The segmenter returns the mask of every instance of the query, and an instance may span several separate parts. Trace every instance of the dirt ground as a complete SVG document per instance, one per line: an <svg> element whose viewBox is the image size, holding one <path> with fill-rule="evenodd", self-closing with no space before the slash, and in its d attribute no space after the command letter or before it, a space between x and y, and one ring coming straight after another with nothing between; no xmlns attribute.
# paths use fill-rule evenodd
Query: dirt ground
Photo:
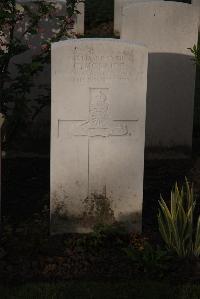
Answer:
<svg viewBox="0 0 200 299"><path fill-rule="evenodd" d="M49 237L49 181L50 177L49 158L20 158L4 159L2 167L3 169L3 189L2 204L3 226L4 230L0 244L0 277L1 281L9 282L42 281L51 281L86 278L99 279L132 279L137 275L139 270L132 266L129 260L123 251L123 247L127 247L133 240L140 243L143 238L148 238L153 243L157 244L159 241L157 224L158 201L161 193L165 199L169 198L170 191L175 182L183 182L186 176L195 182L195 190L200 190L200 159L194 155L191 159L149 160L145 160L144 185L143 228L143 235L139 236L135 235L117 235L101 236L97 233L92 236L86 236L68 235L53 237Z"/></svg>
<svg viewBox="0 0 200 299"><path fill-rule="evenodd" d="M18 222L26 220L35 213L39 213L45 206L49 207L50 173L50 162L49 158L18 158L4 159L2 165L2 176L3 180L2 185L2 212L5 217L8 217ZM200 183L199 179L200 173L200 163L198 156L194 156L189 159L169 159L145 160L144 179L144 193L143 216L143 227L144 231L152 230L152 226L156 226L156 216L160 194L166 199L169 198L171 189L177 180L181 184L186 176L190 181L194 181L196 190L200 189Z"/></svg>

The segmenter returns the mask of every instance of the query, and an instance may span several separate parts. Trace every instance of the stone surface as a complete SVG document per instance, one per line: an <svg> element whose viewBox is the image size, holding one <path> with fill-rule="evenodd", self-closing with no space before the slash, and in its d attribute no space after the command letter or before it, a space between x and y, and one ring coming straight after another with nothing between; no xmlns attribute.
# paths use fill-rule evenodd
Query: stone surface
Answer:
<svg viewBox="0 0 200 299"><path fill-rule="evenodd" d="M192 4L199 6L200 6L200 0L192 0Z"/></svg>
<svg viewBox="0 0 200 299"><path fill-rule="evenodd" d="M145 122L147 71L147 49L143 46L112 39L82 39L70 41L63 41L52 45L52 113L51 144L51 233L75 232L84 233L90 232L95 224L102 223L110 224L116 221L124 222L128 228L133 228L137 231L141 231L141 221L143 190L143 177Z"/></svg>
<svg viewBox="0 0 200 299"><path fill-rule="evenodd" d="M200 30L200 0L192 0L192 4L195 8L196 9L198 10L199 18L199 25L198 23L199 27L199 32Z"/></svg>
<svg viewBox="0 0 200 299"><path fill-rule="evenodd" d="M182 150L190 150L192 146L193 114L194 102L195 74L195 67L189 48L197 43L198 35L198 14L196 9L189 4L163 1L159 2L131 4L123 10L122 38L131 41L138 41L143 43L148 47L149 53L148 79L147 102L146 139L146 146L160 148L178 148Z"/></svg>
<svg viewBox="0 0 200 299"><path fill-rule="evenodd" d="M116 36L120 36L121 28L122 12L124 7L130 4L131 4L139 2L157 1L163 1L161 0L114 0L114 33Z"/></svg>
<svg viewBox="0 0 200 299"><path fill-rule="evenodd" d="M79 12L78 16L77 14L76 16L75 23L74 32L79 35L84 35L84 29L85 25L84 27L85 15L85 7L84 3L79 3L77 8Z"/></svg>

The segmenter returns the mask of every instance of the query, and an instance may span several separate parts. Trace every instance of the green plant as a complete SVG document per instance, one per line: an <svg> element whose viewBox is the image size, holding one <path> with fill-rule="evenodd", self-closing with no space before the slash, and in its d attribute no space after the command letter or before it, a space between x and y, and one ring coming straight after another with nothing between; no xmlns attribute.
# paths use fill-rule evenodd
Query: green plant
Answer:
<svg viewBox="0 0 200 299"><path fill-rule="evenodd" d="M86 1L84 0L66 0L67 14L69 18L70 16L70 18L77 15L77 14L81 14L80 13L78 9L78 5L79 3L83 3Z"/></svg>
<svg viewBox="0 0 200 299"><path fill-rule="evenodd" d="M32 1L31 4L19 3L15 0L1 0L0 3L0 111L6 116L6 141L12 140L17 133L22 132L32 123L41 110L50 104L50 89L48 84L41 84L37 86L38 90L37 95L33 98L32 90L35 86L35 77L43 70L45 65L50 63L50 55L51 43L64 39L72 37L71 30L74 15L78 14L77 4L83 0L66 0L66 8L69 16L59 16L55 14L56 8L56 1L53 2L44 0L36 1ZM18 55L23 55L30 50L34 53L29 61L18 63L13 63L13 59ZM47 21L51 23L53 18L57 30L53 30L49 36L47 27L44 28L42 24ZM34 36L40 37L39 46L37 46L37 51L34 52ZM15 68L15 72L13 74L13 68Z"/></svg>
<svg viewBox="0 0 200 299"><path fill-rule="evenodd" d="M158 246L154 248L150 243L146 242L145 242L142 250L139 250L131 246L127 248L124 249L127 255L134 263L139 269L141 271L146 273L151 276L154 276L163 277L165 272L168 270L169 266L169 262L171 258L167 251L162 249Z"/></svg>
<svg viewBox="0 0 200 299"><path fill-rule="evenodd" d="M169 250L173 251L180 257L187 257L192 256L199 257L200 253L200 215L195 226L194 216L194 212L196 204L194 197L193 186L191 188L186 178L185 184L180 190L176 182L174 190L172 190L171 195L170 207L169 208L161 196L159 203L160 207L158 217L159 230L163 239L167 246Z"/></svg>
<svg viewBox="0 0 200 299"><path fill-rule="evenodd" d="M200 66L200 45L198 42L198 44L193 46L193 48L189 48L189 49L194 56L194 57L193 59L196 64L196 65Z"/></svg>

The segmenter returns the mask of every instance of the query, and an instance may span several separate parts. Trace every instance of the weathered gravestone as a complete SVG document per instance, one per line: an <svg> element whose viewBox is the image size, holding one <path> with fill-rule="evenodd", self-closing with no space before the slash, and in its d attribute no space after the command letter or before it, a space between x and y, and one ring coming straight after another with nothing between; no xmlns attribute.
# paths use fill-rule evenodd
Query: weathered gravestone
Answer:
<svg viewBox="0 0 200 299"><path fill-rule="evenodd" d="M199 32L200 30L200 0L192 0L192 4L198 12L199 16Z"/></svg>
<svg viewBox="0 0 200 299"><path fill-rule="evenodd" d="M121 24L123 8L129 4L140 2L157 1L163 1L161 0L114 0L114 33L116 36L120 36L121 30Z"/></svg>
<svg viewBox="0 0 200 299"><path fill-rule="evenodd" d="M146 90L147 80L147 49L143 46L112 39L82 39L70 41L65 41L53 44L52 49L52 124L51 147L51 233L76 232L83 233L91 231L94 225L98 223L105 223L110 224L116 221L125 223L129 229L133 228L137 231L141 231L141 219L143 192L143 177L145 122Z"/></svg>
<svg viewBox="0 0 200 299"><path fill-rule="evenodd" d="M159 2L131 4L123 10L122 38L130 41L134 40L142 42L148 47L149 51L148 81L147 96L146 144L147 147L172 148L190 150L192 146L193 116L194 102L195 76L195 65L192 60L193 56L188 48L192 47L197 43L198 35L198 12L189 4L163 1Z"/></svg>
<svg viewBox="0 0 200 299"><path fill-rule="evenodd" d="M192 4L197 5L195 6L200 6L200 0L192 0Z"/></svg>
<svg viewBox="0 0 200 299"><path fill-rule="evenodd" d="M78 35L84 35L84 29L85 13L85 6L84 1L78 3L76 8L77 12L72 18L74 22L74 27L72 29L73 32ZM66 2L66 0L63 0L64 4L62 5L64 6Z"/></svg>

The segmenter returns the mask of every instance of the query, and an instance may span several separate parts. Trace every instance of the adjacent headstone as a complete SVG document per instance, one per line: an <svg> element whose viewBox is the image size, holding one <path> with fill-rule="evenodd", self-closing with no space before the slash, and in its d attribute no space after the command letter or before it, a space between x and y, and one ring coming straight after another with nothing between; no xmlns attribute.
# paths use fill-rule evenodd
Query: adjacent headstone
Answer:
<svg viewBox="0 0 200 299"><path fill-rule="evenodd" d="M161 0L114 0L114 32L115 36L120 36L121 28L122 12L124 7L130 4L136 3L139 2L157 1L163 1Z"/></svg>
<svg viewBox="0 0 200 299"><path fill-rule="evenodd" d="M200 6L200 0L192 0L192 4L197 5L195 6Z"/></svg>
<svg viewBox="0 0 200 299"><path fill-rule="evenodd" d="M147 49L143 46L112 39L81 39L61 42L52 45L52 112L51 143L51 229L52 233L61 233L70 232L85 233L90 232L95 224L102 223L111 224L115 222L122 222L126 224L128 229L133 228L137 231L141 231L141 220L143 193L143 177L145 126L146 89L147 81Z"/></svg>
<svg viewBox="0 0 200 299"><path fill-rule="evenodd" d="M198 10L199 18L199 32L200 30L200 0L192 0L192 5Z"/></svg>
<svg viewBox="0 0 200 299"><path fill-rule="evenodd" d="M140 3L130 5L123 10L122 38L131 41L139 41L145 44L149 50L147 105L146 136L146 147L191 149L192 145L193 117L195 80L195 65L192 59L193 57L189 49L198 41L198 14L195 8L188 4L163 1L164 2Z"/></svg>
<svg viewBox="0 0 200 299"><path fill-rule="evenodd" d="M78 2L77 9L79 13L75 15L75 25L73 31L76 33L74 34L80 35L84 35L84 29L85 13L85 6L84 2L80 2L79 4Z"/></svg>
<svg viewBox="0 0 200 299"><path fill-rule="evenodd" d="M135 2L134 0L115 0L114 3L114 35L116 36L120 36L121 26L122 11L124 6L134 1Z"/></svg>

